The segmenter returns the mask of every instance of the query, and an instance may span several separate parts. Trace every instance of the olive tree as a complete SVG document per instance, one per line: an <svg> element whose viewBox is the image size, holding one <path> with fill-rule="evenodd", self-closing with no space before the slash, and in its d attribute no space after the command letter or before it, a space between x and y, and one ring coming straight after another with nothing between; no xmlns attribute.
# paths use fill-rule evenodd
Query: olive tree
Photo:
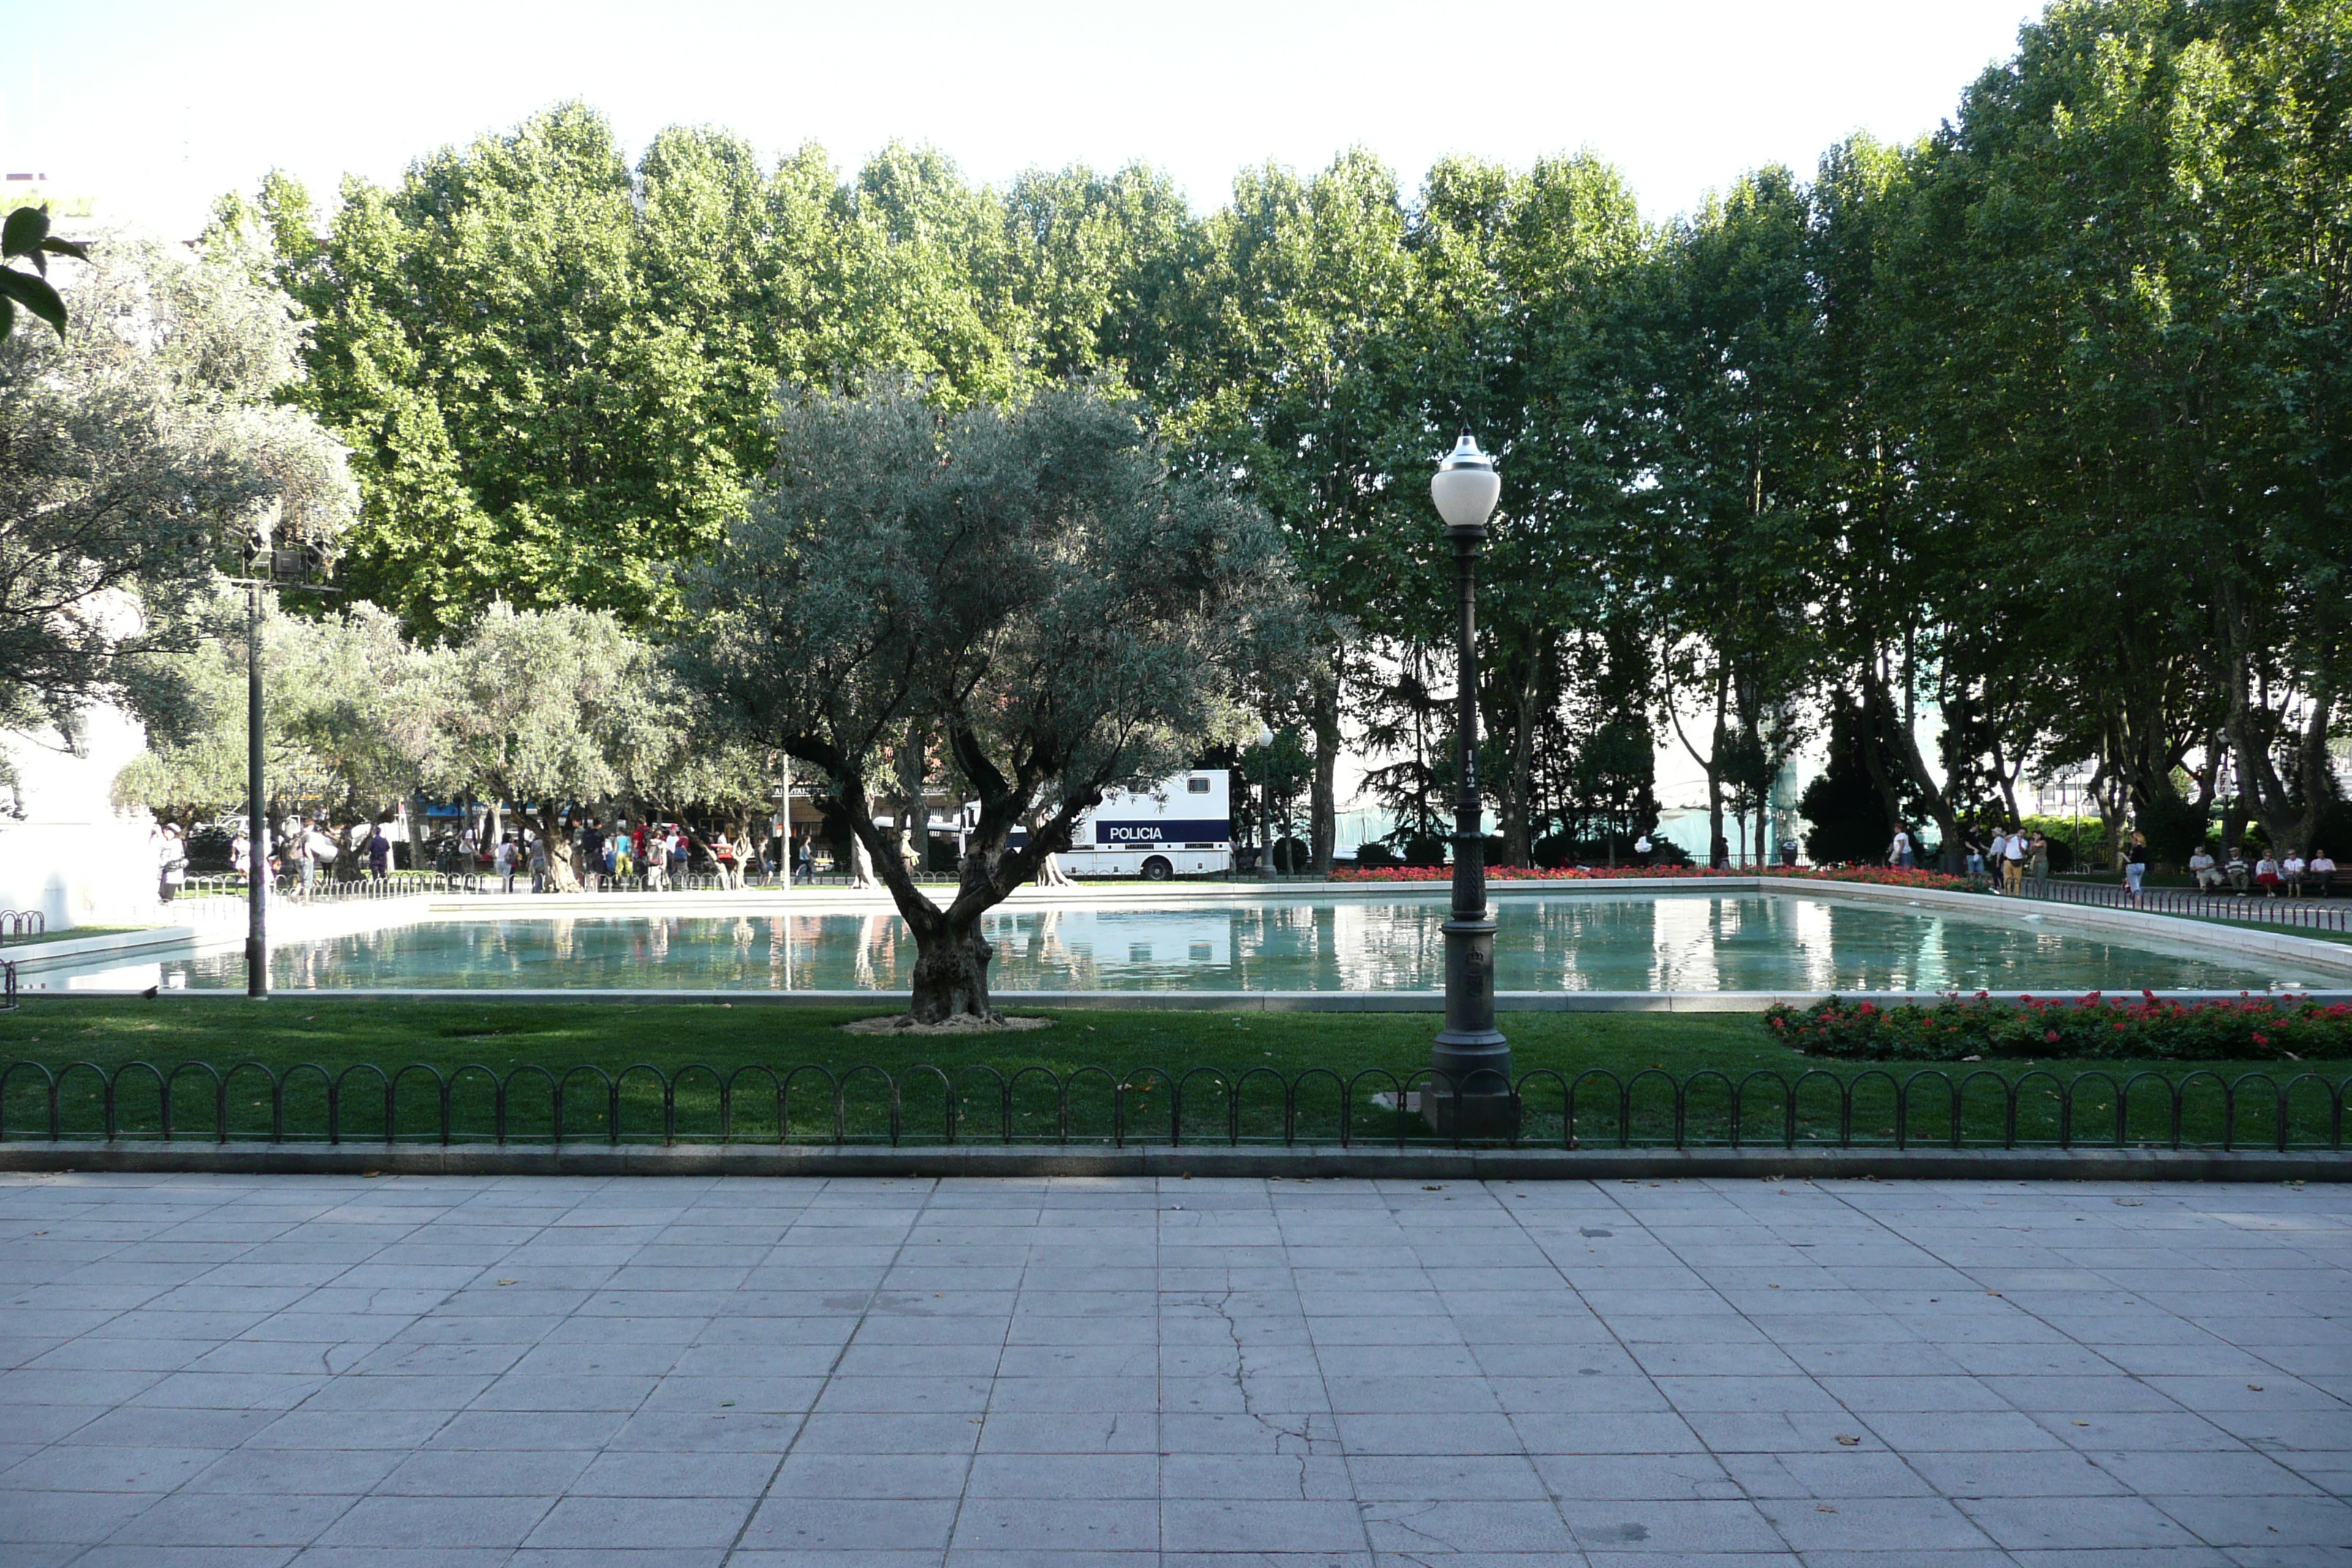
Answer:
<svg viewBox="0 0 2352 1568"><path fill-rule="evenodd" d="M1112 787L1149 788L1238 726L1241 678L1295 647L1297 613L1281 542L1264 512L1218 484L1174 476L1130 407L1082 386L1047 389L1019 406L943 412L899 384L849 396L788 396L777 416L778 458L763 488L698 578L699 626L680 647L681 668L749 734L822 773L831 803L870 858L918 942L910 1012L918 1022L994 1018L982 919L1069 842L1077 819ZM898 809L945 789L979 805L953 892L942 904L919 888L898 834L877 826L877 795Z"/></svg>
<svg viewBox="0 0 2352 1568"><path fill-rule="evenodd" d="M438 742L439 709L430 655L409 643L390 614L364 602L343 613L309 619L271 609L261 626L265 677L269 695L264 709L267 773L278 804L313 801L352 826L383 819L415 789ZM144 805L158 818L191 827L212 816L243 813L247 792L247 637L239 596L230 592L214 600L205 617L218 628L189 653L172 661L184 691L171 731L151 731L148 748L118 775L111 791L116 806Z"/></svg>
<svg viewBox="0 0 2352 1568"><path fill-rule="evenodd" d="M227 242L198 251L118 233L93 247L91 260L58 269L74 313L63 335L19 332L0 342L0 724L71 726L79 710L101 700L129 701L149 721L178 721L184 690L169 658L195 649L224 546L268 517L284 542L332 542L357 509L343 452L310 416L271 400L301 376L300 326L286 296L255 279L248 259Z"/></svg>
<svg viewBox="0 0 2352 1568"><path fill-rule="evenodd" d="M557 888L573 889L578 871L565 848L562 817L565 806L601 799L664 767L678 743L672 714L673 685L649 644L631 634L611 612L570 607L519 611L499 603L478 620L463 642L434 650L435 742L425 771L427 783L447 793L466 792L525 811L548 847Z"/></svg>

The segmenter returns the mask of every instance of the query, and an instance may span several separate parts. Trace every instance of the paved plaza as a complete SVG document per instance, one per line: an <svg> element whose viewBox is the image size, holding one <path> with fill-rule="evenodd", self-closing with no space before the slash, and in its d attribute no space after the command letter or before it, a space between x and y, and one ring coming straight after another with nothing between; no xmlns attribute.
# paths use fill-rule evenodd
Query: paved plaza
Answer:
<svg viewBox="0 0 2352 1568"><path fill-rule="evenodd" d="M2352 1188L1751 1181L1498 1184L1342 1181L0 1177L0 1566L818 1565L1469 1564L2155 1565L2352 1564Z"/></svg>

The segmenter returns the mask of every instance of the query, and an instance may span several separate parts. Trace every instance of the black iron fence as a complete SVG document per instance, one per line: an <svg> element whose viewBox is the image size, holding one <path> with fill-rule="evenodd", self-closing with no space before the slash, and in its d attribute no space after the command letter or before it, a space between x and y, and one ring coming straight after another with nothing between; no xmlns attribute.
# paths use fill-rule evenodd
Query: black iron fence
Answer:
<svg viewBox="0 0 2352 1568"><path fill-rule="evenodd" d="M2059 902L2352 934L2352 897L2266 897L2259 888L2243 895L2180 889L2145 889L2136 896L2126 887L2116 884L2048 879L2025 883L2026 895Z"/></svg>
<svg viewBox="0 0 2352 1568"><path fill-rule="evenodd" d="M299 1065L279 1070L259 1062L52 1066L21 1059L0 1066L0 1139L481 1144L971 1144L1463 1146L1464 1137L1431 1134L1418 1105L1455 1089L1433 1071L1159 1069L942 1068L690 1066L455 1068ZM1895 1071L1874 1067L1850 1072L1717 1071L1531 1070L1512 1083L1517 1133L1469 1144L1518 1147L1944 1148L2126 1147L2342 1151L2349 1078L2335 1082L2315 1072L2087 1072ZM1458 1087L1467 1094L1492 1093L1480 1074Z"/></svg>

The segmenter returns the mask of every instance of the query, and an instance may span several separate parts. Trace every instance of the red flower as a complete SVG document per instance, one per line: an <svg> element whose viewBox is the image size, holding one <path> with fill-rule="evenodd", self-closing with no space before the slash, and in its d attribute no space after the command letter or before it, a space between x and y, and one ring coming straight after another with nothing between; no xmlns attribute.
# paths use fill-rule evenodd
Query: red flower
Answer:
<svg viewBox="0 0 2352 1568"><path fill-rule="evenodd" d="M2045 1042L2055 1044L2059 1039L2058 1032L2054 1029L2045 1031Z"/></svg>

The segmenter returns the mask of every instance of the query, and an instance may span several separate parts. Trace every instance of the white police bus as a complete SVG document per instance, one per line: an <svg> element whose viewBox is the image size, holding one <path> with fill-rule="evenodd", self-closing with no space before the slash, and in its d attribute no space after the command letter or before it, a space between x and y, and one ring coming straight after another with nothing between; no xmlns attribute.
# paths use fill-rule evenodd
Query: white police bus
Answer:
<svg viewBox="0 0 2352 1568"><path fill-rule="evenodd" d="M1174 776L1150 792L1110 791L1099 805L1077 820L1071 847L1061 858L1065 870L1076 877L1136 876L1159 881L1179 874L1221 873L1233 868L1234 849L1229 773L1221 769L1202 769ZM1015 828L1009 842L1016 847L1026 841L1025 830ZM967 806L967 823L977 819L977 805Z"/></svg>

